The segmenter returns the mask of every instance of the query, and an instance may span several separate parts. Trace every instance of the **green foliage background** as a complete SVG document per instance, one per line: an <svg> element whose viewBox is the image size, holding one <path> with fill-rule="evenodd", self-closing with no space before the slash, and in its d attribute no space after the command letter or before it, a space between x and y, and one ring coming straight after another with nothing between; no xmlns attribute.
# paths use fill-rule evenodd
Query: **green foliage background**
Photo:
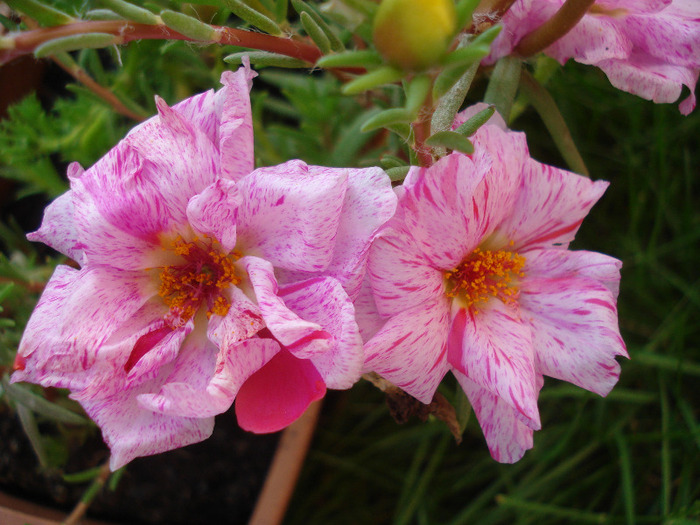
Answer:
<svg viewBox="0 0 700 525"><path fill-rule="evenodd" d="M330 395L285 524L417 523L422 524L662 523L672 525L700 523L700 350L700 276L700 205L698 146L700 119L698 112L683 118L674 105L656 105L613 89L599 71L570 63L552 78L548 87L560 107L594 179L610 180L610 189L585 222L573 248L605 252L623 260L619 323L632 360L623 360L621 382L606 399L548 378L539 401L544 430L535 433L535 447L516 465L500 465L490 458L476 420L470 420L462 445L455 445L443 423L431 420L398 426L391 420L381 394L368 384L359 384L350 391ZM339 95L339 81L326 73L262 69L252 91L258 165L276 164L292 158L330 166L377 165L383 155L398 155L405 146L396 137L379 142L374 134L359 133L360 124L377 109L359 99ZM10 109L8 118L0 123L0 177L9 181L15 201L35 194L51 199L66 190L65 165L72 160L89 167L135 125L83 87L70 83L66 94L46 109L32 93ZM235 50L176 42L143 41L111 51L84 50L72 58L134 111L145 116L155 113L154 93L171 103L217 85L225 54ZM42 286L61 258L24 240L14 215L3 211L0 238L5 248L0 260L0 366L9 371L21 333ZM564 165L537 115L528 108L512 123L512 128L526 130L532 154L541 161ZM60 469L61 453L55 447L44 450L44 465ZM62 0L59 6L73 12L85 12L90 3ZM29 415L40 421L60 417L41 407ZM456 385L448 382L441 388L451 398ZM16 406L4 386L0 394ZM181 2L159 2L178 9Z"/></svg>

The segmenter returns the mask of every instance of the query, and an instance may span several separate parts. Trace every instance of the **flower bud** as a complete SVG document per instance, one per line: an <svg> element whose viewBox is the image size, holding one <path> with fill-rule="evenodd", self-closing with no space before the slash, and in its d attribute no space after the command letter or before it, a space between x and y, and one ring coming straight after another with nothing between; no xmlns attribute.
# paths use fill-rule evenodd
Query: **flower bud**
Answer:
<svg viewBox="0 0 700 525"><path fill-rule="evenodd" d="M456 13L453 0L383 0L375 14L373 37L376 48L390 64L406 70L422 70L437 62L446 52L456 29Z"/></svg>

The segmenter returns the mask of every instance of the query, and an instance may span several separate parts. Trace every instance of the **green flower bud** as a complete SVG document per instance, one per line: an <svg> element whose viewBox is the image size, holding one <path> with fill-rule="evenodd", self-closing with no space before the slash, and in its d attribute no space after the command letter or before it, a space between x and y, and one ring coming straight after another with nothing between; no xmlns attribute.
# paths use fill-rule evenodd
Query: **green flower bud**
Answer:
<svg viewBox="0 0 700 525"><path fill-rule="evenodd" d="M456 12L453 0L383 0L376 13L374 21L373 39L377 49L389 63L405 70L422 70L434 64L445 54L456 30Z"/></svg>

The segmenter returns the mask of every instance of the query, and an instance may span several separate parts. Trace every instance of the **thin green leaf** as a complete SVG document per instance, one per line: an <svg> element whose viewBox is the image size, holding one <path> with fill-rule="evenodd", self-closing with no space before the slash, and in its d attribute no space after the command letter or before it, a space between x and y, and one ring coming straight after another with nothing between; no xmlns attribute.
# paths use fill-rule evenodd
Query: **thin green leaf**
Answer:
<svg viewBox="0 0 700 525"><path fill-rule="evenodd" d="M86 470L74 473L68 474L62 474L63 480L68 483L85 483L92 480L99 474L102 469L102 466L98 466Z"/></svg>
<svg viewBox="0 0 700 525"><path fill-rule="evenodd" d="M520 78L522 60L515 57L504 57L497 62L490 79L484 99L484 102L495 105L497 110L507 123L509 121L510 111L517 91Z"/></svg>
<svg viewBox="0 0 700 525"><path fill-rule="evenodd" d="M470 154L474 152L474 147L471 141L465 136L459 133L451 131L443 131L435 134L428 138L425 142L426 145L433 147L441 147L452 150L459 151L466 154Z"/></svg>
<svg viewBox="0 0 700 525"><path fill-rule="evenodd" d="M400 80L403 76L403 72L390 66L384 66L356 78L342 87L341 91L343 94L350 95L358 94L367 90L386 84L392 83Z"/></svg>
<svg viewBox="0 0 700 525"><path fill-rule="evenodd" d="M305 61L284 55L262 51L243 51L226 56L223 60L228 63L234 65L240 65L244 56L248 56L250 60L251 64L262 67L268 66L286 68L304 68L312 65Z"/></svg>
<svg viewBox="0 0 700 525"><path fill-rule="evenodd" d="M472 414L472 407L464 391L458 383L456 390L455 397L453 402L459 427L460 434L463 434L466 429Z"/></svg>
<svg viewBox="0 0 700 525"><path fill-rule="evenodd" d="M100 0L100 3L114 12L129 20L139 23L153 25L161 23L159 17L148 10L134 5L123 0Z"/></svg>
<svg viewBox="0 0 700 525"><path fill-rule="evenodd" d="M575 145L572 135L553 98L546 89L541 86L527 71L523 70L520 84L522 92L540 116L551 136L557 148L568 165L573 171L582 175L590 176L584 161Z"/></svg>
<svg viewBox="0 0 700 525"><path fill-rule="evenodd" d="M469 137L471 136L495 114L495 106L489 106L489 107L478 112L461 125L455 131Z"/></svg>
<svg viewBox="0 0 700 525"><path fill-rule="evenodd" d="M632 465L630 458L629 447L621 431L615 432L615 441L617 446L620 465L621 482L625 511L626 521L628 525L635 525L635 519L634 484L633 480Z"/></svg>
<svg viewBox="0 0 700 525"><path fill-rule="evenodd" d="M53 7L47 5L36 0L7 0L4 2L13 9L26 15L35 20L41 25L48 26L52 26L68 24L76 22L76 19L64 12Z"/></svg>
<svg viewBox="0 0 700 525"><path fill-rule="evenodd" d="M40 464L44 468L48 468L49 464L48 459L48 455L42 441L36 420L32 412L26 407L22 405L17 405L17 412L21 425L25 433L29 440L33 450Z"/></svg>
<svg viewBox="0 0 700 525"><path fill-rule="evenodd" d="M308 35L321 51L324 55L331 51L331 47L329 38L323 30L307 12L302 11L300 15L300 20L304 29Z"/></svg>
<svg viewBox="0 0 700 525"><path fill-rule="evenodd" d="M276 21L280 23L286 20L288 11L288 6L289 0L275 0L274 12Z"/></svg>
<svg viewBox="0 0 700 525"><path fill-rule="evenodd" d="M385 155L380 158L380 163L383 169L387 170L388 169L399 167L406 167L406 162L398 157L391 155Z"/></svg>
<svg viewBox="0 0 700 525"><path fill-rule="evenodd" d="M85 18L89 20L103 21L120 20L124 20L124 17L108 9L94 9L89 11L85 14Z"/></svg>
<svg viewBox="0 0 700 525"><path fill-rule="evenodd" d="M385 170L390 179L395 182L399 182L404 180L410 169L410 166L403 166L399 167L396 167Z"/></svg>
<svg viewBox="0 0 700 525"><path fill-rule="evenodd" d="M362 126L360 129L363 132L367 132L389 125L401 123L411 123L415 118L416 114L403 108L393 108L381 112L368 119Z"/></svg>
<svg viewBox="0 0 700 525"><path fill-rule="evenodd" d="M119 42L119 37L108 33L85 33L87 34L73 35L50 40L42 44L35 49L34 54L37 58L42 58L49 55L82 49L104 48Z"/></svg>
<svg viewBox="0 0 700 525"><path fill-rule="evenodd" d="M312 7L301 0L292 0L292 4L295 10L299 13L300 18L304 12L311 18L312 18L315 24L328 40L331 49L336 52L341 52L346 48L341 41L325 21Z"/></svg>
<svg viewBox="0 0 700 525"><path fill-rule="evenodd" d="M370 50L354 50L352 51L346 51L339 53L327 55L320 58L316 63L317 66L326 68L349 67L361 67L368 68L382 64L382 59L376 51Z"/></svg>
<svg viewBox="0 0 700 525"><path fill-rule="evenodd" d="M457 20L457 27L460 29L466 26L467 22L471 22L472 16L474 11L480 2L480 0L458 0L456 4Z"/></svg>
<svg viewBox="0 0 700 525"><path fill-rule="evenodd" d="M273 20L239 0L223 0L224 4L238 17L263 31L272 35L279 36L283 34L282 30Z"/></svg>
<svg viewBox="0 0 700 525"><path fill-rule="evenodd" d="M343 3L360 12L370 19L372 19L378 7L377 3L370 0L343 0Z"/></svg>
<svg viewBox="0 0 700 525"><path fill-rule="evenodd" d="M165 25L174 30L194 40L203 41L216 41L218 34L214 28L203 22L195 18L185 14L169 10L164 10L160 12L160 17Z"/></svg>
<svg viewBox="0 0 700 525"><path fill-rule="evenodd" d="M420 108L423 104L431 88L431 78L426 74L416 75L410 82L408 82L405 89L406 93L406 102L405 106L408 112L416 115Z"/></svg>
<svg viewBox="0 0 700 525"><path fill-rule="evenodd" d="M39 414L55 421L71 424L84 425L90 423L87 419L63 407L51 402L29 390L26 386L18 384L10 384L6 377L3 377L3 383L7 396L19 405L21 405Z"/></svg>

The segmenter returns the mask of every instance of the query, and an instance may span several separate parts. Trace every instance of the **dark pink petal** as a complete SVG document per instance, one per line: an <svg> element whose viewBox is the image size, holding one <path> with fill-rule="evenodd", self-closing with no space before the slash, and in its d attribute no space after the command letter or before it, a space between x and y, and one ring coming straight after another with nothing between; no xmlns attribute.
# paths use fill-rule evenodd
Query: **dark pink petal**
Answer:
<svg viewBox="0 0 700 525"><path fill-rule="evenodd" d="M28 239L35 242L42 242L60 252L79 263L83 263L83 250L79 240L75 219L73 203L73 191L68 191L48 205L45 210L41 226L38 230L27 235Z"/></svg>
<svg viewBox="0 0 700 525"><path fill-rule="evenodd" d="M215 238L221 245L225 253L231 252L236 244L236 211L242 202L243 198L237 188L235 182L224 179L220 179L213 184L205 188L203 192L192 197L189 201L187 207L187 217L190 224L197 233Z"/></svg>
<svg viewBox="0 0 700 525"><path fill-rule="evenodd" d="M551 250L531 250L526 253L526 259L523 271L528 279L543 278L551 279L584 277L595 280L612 292L614 298L617 298L619 291L621 261L601 253L584 251L573 251L555 249Z"/></svg>
<svg viewBox="0 0 700 525"><path fill-rule="evenodd" d="M79 401L87 413L101 428L104 440L111 449L110 468L115 471L137 457L152 455L202 441L210 436L214 426L214 418L185 418L159 414L143 408L137 401L138 396L157 386L151 383L146 383L137 388L122 390L113 395L102 397L98 396L84 397L76 393L71 396Z"/></svg>
<svg viewBox="0 0 700 525"><path fill-rule="evenodd" d="M101 347L121 325L132 317L155 291L151 285L146 274L118 271L102 267L89 267L78 271L65 266L58 266L42 295L26 327L18 352L26 360L26 368L13 374L13 381L32 381L43 385L75 389L84 387L89 378L86 372L92 366Z"/></svg>
<svg viewBox="0 0 700 525"><path fill-rule="evenodd" d="M620 367L614 356L628 356L620 336L617 321L617 311L612 293L603 285L586 277L572 278L548 279L543 278L527 279L521 283L520 302L523 323L531 327L537 369L539 373L567 381L604 396L610 391L619 378Z"/></svg>
<svg viewBox="0 0 700 525"><path fill-rule="evenodd" d="M521 422L535 430L540 429L540 421L537 406L535 359L529 327L520 320L516 309L506 305L498 299L494 299L480 307L478 313L460 308L454 314L448 342L448 361L452 367L466 376L476 384L497 396L514 409Z"/></svg>
<svg viewBox="0 0 700 525"><path fill-rule="evenodd" d="M438 386L448 369L446 357L448 328L450 320L449 306L445 297L426 302L392 317L365 346L365 371L374 371L425 404L430 403Z"/></svg>
<svg viewBox="0 0 700 525"><path fill-rule="evenodd" d="M325 394L326 388L322 378L310 361L293 357L289 352L282 350L262 368L248 379L239 390L235 405L235 410L239 425L243 429L257 433L267 433L279 431L298 419L312 402L322 398Z"/></svg>
<svg viewBox="0 0 700 525"><path fill-rule="evenodd" d="M224 88L217 93L217 107L221 106L221 126L219 130L219 149L221 153L221 168L223 174L236 182L254 170L254 150L252 117L249 94L252 84L252 79L258 74L250 70L249 63L245 62L243 66L238 69L235 73L226 71L222 73L221 80Z"/></svg>
<svg viewBox="0 0 700 525"><path fill-rule="evenodd" d="M398 314L427 301L432 301L444 295L444 281L443 272L431 265L417 246L412 235L400 226L388 228L382 231L372 244L368 260L368 275L377 310L384 317Z"/></svg>
<svg viewBox="0 0 700 525"><path fill-rule="evenodd" d="M490 452L493 458L502 463L514 463L521 459L525 452L533 447L533 430L523 423L517 415L517 411L500 397L479 386L457 370L452 370L467 396L482 429Z"/></svg>
<svg viewBox="0 0 700 525"><path fill-rule="evenodd" d="M239 247L244 253L260 256L269 261L275 266L290 270L317 272L327 269L331 262L347 187L348 170L310 166L300 161L294 160L275 167L259 168L239 182L239 189L245 200L239 211L237 226Z"/></svg>
<svg viewBox="0 0 700 525"><path fill-rule="evenodd" d="M254 291L258 306L267 328L283 347L295 347L294 353L296 357L306 359L326 352L330 349L332 336L318 323L302 318L288 307L278 293L278 287L272 265L267 261L256 257L246 256L240 262L246 270Z"/></svg>
<svg viewBox="0 0 700 525"><path fill-rule="evenodd" d="M595 181L530 159L525 168L521 190L515 205L498 229L497 235L503 246L514 240L513 250L521 252L538 248L547 248L558 246L566 248L573 239L581 223L592 207L603 194L608 185L606 181Z"/></svg>
<svg viewBox="0 0 700 525"><path fill-rule="evenodd" d="M364 359L363 344L355 317L355 310L351 301L340 282L332 277L310 279L310 280L290 285L280 290L280 296L289 309L303 319L317 323L330 337L328 350L324 353L311 352L297 344L286 349L296 357L312 354L310 360L329 389L348 389L360 379Z"/></svg>
<svg viewBox="0 0 700 525"><path fill-rule="evenodd" d="M139 404L145 408L167 415L186 417L208 417L220 414L229 409L244 382L268 363L280 350L279 344L271 339L252 338L219 350L209 343L200 340L184 346L172 372L157 393L143 393L138 398Z"/></svg>

